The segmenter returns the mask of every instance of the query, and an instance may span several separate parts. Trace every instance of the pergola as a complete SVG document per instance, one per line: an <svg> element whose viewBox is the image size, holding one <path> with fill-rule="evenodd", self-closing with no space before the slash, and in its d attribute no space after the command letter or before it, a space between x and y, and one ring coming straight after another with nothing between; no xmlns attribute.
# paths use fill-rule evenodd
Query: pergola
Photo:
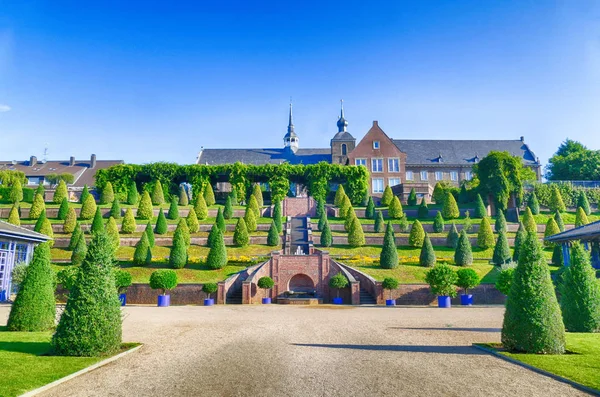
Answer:
<svg viewBox="0 0 600 397"><path fill-rule="evenodd" d="M48 236L29 230L25 228L13 225L0 220L0 302L8 300L10 297L12 286L11 274L15 265L19 263L28 263L31 259L35 245L50 240Z"/></svg>
<svg viewBox="0 0 600 397"><path fill-rule="evenodd" d="M569 267L570 261L570 253L569 248L572 241L580 241L584 246L586 250L591 250L591 261L594 268L600 269L600 220L586 225L572 229L548 237L544 240L562 245L564 265Z"/></svg>

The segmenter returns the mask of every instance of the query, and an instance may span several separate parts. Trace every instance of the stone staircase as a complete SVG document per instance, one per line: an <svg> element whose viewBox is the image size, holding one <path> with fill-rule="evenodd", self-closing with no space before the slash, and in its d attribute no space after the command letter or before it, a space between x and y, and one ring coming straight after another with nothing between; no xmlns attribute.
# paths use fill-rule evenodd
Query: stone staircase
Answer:
<svg viewBox="0 0 600 397"><path fill-rule="evenodd" d="M294 255L301 252L305 255L309 254L309 242L307 224L307 217L295 217L291 218L290 225L290 235L291 239L290 244L290 254Z"/></svg>
<svg viewBox="0 0 600 397"><path fill-rule="evenodd" d="M360 288L360 304L363 305L375 305L378 303L377 302L373 296L366 290L362 288Z"/></svg>
<svg viewBox="0 0 600 397"><path fill-rule="evenodd" d="M226 300L226 304L242 304L242 289L240 285L240 288L236 289L232 294L228 296Z"/></svg>

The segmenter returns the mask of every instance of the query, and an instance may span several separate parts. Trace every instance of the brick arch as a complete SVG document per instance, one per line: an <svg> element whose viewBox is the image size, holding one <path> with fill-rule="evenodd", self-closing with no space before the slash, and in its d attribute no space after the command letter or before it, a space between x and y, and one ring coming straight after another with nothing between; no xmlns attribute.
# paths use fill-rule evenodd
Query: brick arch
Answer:
<svg viewBox="0 0 600 397"><path fill-rule="evenodd" d="M313 278L303 273L298 273L289 278L286 284L288 291L312 291L316 289L316 284Z"/></svg>

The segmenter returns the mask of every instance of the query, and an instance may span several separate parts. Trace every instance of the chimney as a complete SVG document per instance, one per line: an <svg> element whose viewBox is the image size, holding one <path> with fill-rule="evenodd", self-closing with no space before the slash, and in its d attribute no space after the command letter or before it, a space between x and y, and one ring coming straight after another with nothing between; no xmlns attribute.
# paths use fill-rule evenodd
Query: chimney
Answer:
<svg viewBox="0 0 600 397"><path fill-rule="evenodd" d="M74 166L75 164L75 157L71 156L69 162L69 166Z"/></svg>
<svg viewBox="0 0 600 397"><path fill-rule="evenodd" d="M96 166L96 155L94 154L92 154L90 160L90 168L95 168Z"/></svg>
<svg viewBox="0 0 600 397"><path fill-rule="evenodd" d="M36 156L31 156L30 158L29 165L32 167L36 165L37 164L37 160Z"/></svg>
<svg viewBox="0 0 600 397"><path fill-rule="evenodd" d="M373 126L378 126L378 121L376 120L373 121Z"/></svg>
<svg viewBox="0 0 600 397"><path fill-rule="evenodd" d="M521 142L524 142L524 136L521 136L520 139Z"/></svg>

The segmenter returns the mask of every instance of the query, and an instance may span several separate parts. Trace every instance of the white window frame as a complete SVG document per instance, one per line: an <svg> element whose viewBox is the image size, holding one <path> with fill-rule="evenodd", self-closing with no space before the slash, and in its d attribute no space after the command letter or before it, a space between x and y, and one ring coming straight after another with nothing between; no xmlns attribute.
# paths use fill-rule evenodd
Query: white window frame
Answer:
<svg viewBox="0 0 600 397"><path fill-rule="evenodd" d="M443 171L436 171L435 174L435 180L438 181L442 181L444 176L444 175Z"/></svg>
<svg viewBox="0 0 600 397"><path fill-rule="evenodd" d="M466 171L465 174L465 179L468 181L472 180L473 176L472 171Z"/></svg>
<svg viewBox="0 0 600 397"><path fill-rule="evenodd" d="M380 149L380 141L378 140L374 140L373 143L373 149Z"/></svg>
<svg viewBox="0 0 600 397"><path fill-rule="evenodd" d="M372 178L372 192L375 193L383 193L385 187L384 184L384 179L382 178ZM381 190L376 190L376 188L375 181L381 182Z"/></svg>
<svg viewBox="0 0 600 397"><path fill-rule="evenodd" d="M363 165L366 169L367 165L367 158L356 158L355 161L355 165L359 166Z"/></svg>
<svg viewBox="0 0 600 397"><path fill-rule="evenodd" d="M388 178L388 185L391 187L402 184L401 183L401 179L398 177L394 177L396 178Z"/></svg>
<svg viewBox="0 0 600 397"><path fill-rule="evenodd" d="M413 171L406 171L406 180L408 181L412 181L414 180L414 176Z"/></svg>
<svg viewBox="0 0 600 397"><path fill-rule="evenodd" d="M382 168L384 167L383 158L371 158L371 172L376 173L383 173L384 169ZM381 166L379 170L375 170L374 164L375 165L377 161L380 161Z"/></svg>
<svg viewBox="0 0 600 397"><path fill-rule="evenodd" d="M458 181L458 171L451 171L450 174L450 179L453 181Z"/></svg>
<svg viewBox="0 0 600 397"><path fill-rule="evenodd" d="M388 158L388 172L400 172L400 163L399 158ZM394 169L390 166L394 163L398 166Z"/></svg>
<svg viewBox="0 0 600 397"><path fill-rule="evenodd" d="M427 181L428 179L428 171L420 171L420 177L422 181Z"/></svg>

